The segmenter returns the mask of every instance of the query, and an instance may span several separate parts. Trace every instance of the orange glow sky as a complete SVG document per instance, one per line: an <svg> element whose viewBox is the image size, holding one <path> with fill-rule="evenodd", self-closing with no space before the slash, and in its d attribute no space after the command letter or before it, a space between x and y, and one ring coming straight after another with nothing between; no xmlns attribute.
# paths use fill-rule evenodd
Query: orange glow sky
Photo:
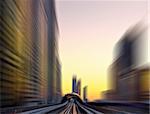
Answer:
<svg viewBox="0 0 150 114"><path fill-rule="evenodd" d="M59 28L59 52L62 65L62 84L63 94L70 93L72 90L72 74L76 74L78 78L81 78L82 89L86 85L88 85L88 97L90 100L99 99L100 97L100 92L108 89L108 75L107 70L113 59L113 48L115 44L129 27L133 25L139 21L147 18L147 1L116 1L110 0L112 1L90 0L56 0L56 6L57 16Z"/></svg>

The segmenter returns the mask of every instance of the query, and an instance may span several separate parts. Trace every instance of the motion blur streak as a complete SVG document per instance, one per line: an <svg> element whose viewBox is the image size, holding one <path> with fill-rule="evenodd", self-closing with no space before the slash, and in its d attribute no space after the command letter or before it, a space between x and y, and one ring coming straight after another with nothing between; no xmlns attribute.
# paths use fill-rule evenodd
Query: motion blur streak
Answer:
<svg viewBox="0 0 150 114"><path fill-rule="evenodd" d="M109 67L109 73L110 89L102 93L105 98L90 102L87 90L89 91L89 85L83 87L83 96L82 91L83 79L77 79L76 75L73 76L72 81L72 92L65 94L62 98L61 83L61 65L58 50L58 37L59 29L55 9L55 4L54 0L0 0L0 113L3 114L70 114L143 114L149 114L149 101L150 93L149 89L150 67L147 62L142 62L149 57L147 57L147 27L140 22L128 29L117 43L114 49L114 59ZM95 80L99 79L93 77L94 73L90 76ZM92 90L100 92L100 86L98 90ZM81 65L80 60L77 64ZM90 72L91 69L86 71Z"/></svg>
<svg viewBox="0 0 150 114"><path fill-rule="evenodd" d="M55 4L53 0L0 0L0 60L0 107L3 108L1 111L6 107L28 107L48 104L58 103L61 99L61 65L59 59L57 39L58 37L58 28L56 16L55 11ZM5 109L11 112L13 109Z"/></svg>

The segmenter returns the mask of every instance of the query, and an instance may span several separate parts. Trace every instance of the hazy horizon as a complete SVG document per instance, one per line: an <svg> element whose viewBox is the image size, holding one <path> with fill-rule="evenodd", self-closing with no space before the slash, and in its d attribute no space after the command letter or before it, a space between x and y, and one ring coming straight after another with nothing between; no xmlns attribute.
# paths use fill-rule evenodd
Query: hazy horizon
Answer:
<svg viewBox="0 0 150 114"><path fill-rule="evenodd" d="M56 0L56 12L58 21L59 29L59 52L61 60L62 66L62 86L63 94L70 93L72 90L72 74L76 74L78 79L81 78L82 90L85 85L88 85L88 97L90 100L99 99L100 97L100 92L108 89L108 73L107 71L109 66L112 62L113 58L113 53L114 47L117 42L128 28L133 25L142 20L147 19L147 1L97 1L88 1L82 0L84 1L79 1Z"/></svg>

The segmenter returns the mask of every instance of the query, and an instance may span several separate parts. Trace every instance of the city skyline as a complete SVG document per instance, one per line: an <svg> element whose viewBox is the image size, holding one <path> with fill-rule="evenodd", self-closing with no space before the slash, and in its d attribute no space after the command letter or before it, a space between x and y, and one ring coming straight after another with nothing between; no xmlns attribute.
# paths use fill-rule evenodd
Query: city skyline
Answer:
<svg viewBox="0 0 150 114"><path fill-rule="evenodd" d="M147 1L89 1L74 1L56 0L56 9L60 31L59 36L59 51L62 63L62 80L63 94L71 92L71 82L72 74L77 74L79 78L83 78L82 85L88 85L88 98L91 100L99 99L101 91L109 89L108 84L109 84L108 79L108 73L107 71L109 66L113 60L114 49L113 49L115 45L119 40L125 32L129 28L140 21L147 22ZM146 63L148 60L145 61L142 64ZM70 83L64 83L69 82Z"/></svg>
<svg viewBox="0 0 150 114"><path fill-rule="evenodd" d="M150 29L148 30L150 23L148 19L149 15L148 14L148 0L142 0L138 1L132 0L128 1L112 0L31 0L0 0L0 85L0 113L5 114L81 114L116 114L124 113L145 114L149 114L150 96L149 84L150 72L150 58L148 50L150 42L150 37L148 40L148 33L150 33Z"/></svg>

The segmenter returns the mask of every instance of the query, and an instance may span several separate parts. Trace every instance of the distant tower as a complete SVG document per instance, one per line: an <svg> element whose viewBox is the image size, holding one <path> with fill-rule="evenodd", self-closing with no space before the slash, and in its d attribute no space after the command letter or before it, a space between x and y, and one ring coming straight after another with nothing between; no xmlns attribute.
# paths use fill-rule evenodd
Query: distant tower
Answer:
<svg viewBox="0 0 150 114"><path fill-rule="evenodd" d="M86 85L83 89L83 101L86 102L87 102L88 98L87 100L87 87Z"/></svg>
<svg viewBox="0 0 150 114"><path fill-rule="evenodd" d="M79 79L77 83L77 91L76 91L80 96L81 94L81 79Z"/></svg>
<svg viewBox="0 0 150 114"><path fill-rule="evenodd" d="M74 75L72 79L72 93L75 92L76 94L76 75Z"/></svg>

